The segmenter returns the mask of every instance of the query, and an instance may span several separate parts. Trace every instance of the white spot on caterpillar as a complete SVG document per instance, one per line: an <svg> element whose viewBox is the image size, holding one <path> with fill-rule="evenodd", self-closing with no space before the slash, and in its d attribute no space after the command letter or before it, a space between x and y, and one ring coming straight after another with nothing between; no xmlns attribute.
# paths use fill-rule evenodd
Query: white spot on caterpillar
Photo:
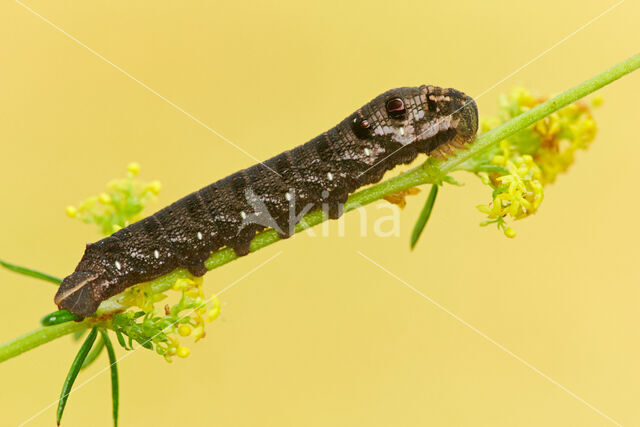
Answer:
<svg viewBox="0 0 640 427"><path fill-rule="evenodd" d="M197 237L200 241L201 240L203 239L203 236L201 232L197 232Z"/></svg>
<svg viewBox="0 0 640 427"><path fill-rule="evenodd" d="M242 219L246 219L247 218L247 214L243 211L241 211L240 214L242 218Z"/></svg>
<svg viewBox="0 0 640 427"><path fill-rule="evenodd" d="M116 260L114 264L116 268L116 269L121 270L121 264L117 261Z"/></svg>
<svg viewBox="0 0 640 427"><path fill-rule="evenodd" d="M399 130L400 135L403 136L404 136L405 132L404 126L403 128L402 126Z"/></svg>
<svg viewBox="0 0 640 427"><path fill-rule="evenodd" d="M287 192L285 194L285 198L287 201L291 201L292 200L292 196L291 193Z"/></svg>
<svg viewBox="0 0 640 427"><path fill-rule="evenodd" d="M153 254L156 259L159 259L160 255L158 250L154 250Z"/></svg>
<svg viewBox="0 0 640 427"><path fill-rule="evenodd" d="M330 172L327 173L327 179L328 177L329 181L332 181L333 179L333 174Z"/></svg>
<svg viewBox="0 0 640 427"><path fill-rule="evenodd" d="M450 97L442 95L437 95L439 96L434 95L430 95L429 98L430 100L438 102L441 101L449 101L451 100Z"/></svg>
<svg viewBox="0 0 640 427"><path fill-rule="evenodd" d="M364 152L366 156L370 156L371 154L371 150L368 148L366 148L365 147Z"/></svg>

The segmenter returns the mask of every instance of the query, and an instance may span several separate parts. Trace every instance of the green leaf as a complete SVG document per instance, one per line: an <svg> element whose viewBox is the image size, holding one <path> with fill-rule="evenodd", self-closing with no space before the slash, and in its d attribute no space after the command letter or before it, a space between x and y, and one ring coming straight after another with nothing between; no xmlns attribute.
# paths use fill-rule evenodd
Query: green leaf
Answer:
<svg viewBox="0 0 640 427"><path fill-rule="evenodd" d="M441 180L444 182L448 183L452 185L459 186L464 186L464 184L456 180L456 179L449 175L447 175Z"/></svg>
<svg viewBox="0 0 640 427"><path fill-rule="evenodd" d="M79 319L80 317L68 311L69 310L59 310L55 312L50 313L44 316L41 320L41 324L44 326L50 326L59 324Z"/></svg>
<svg viewBox="0 0 640 427"><path fill-rule="evenodd" d="M413 230L411 238L411 249L414 248L423 231L423 230L427 223L431 214L436 198L438 191L438 185L432 185L431 189L424 206L416 223Z"/></svg>
<svg viewBox="0 0 640 427"><path fill-rule="evenodd" d="M103 350L105 346L104 340L101 337L87 356L82 365L80 370L83 370L89 366L99 357Z"/></svg>
<svg viewBox="0 0 640 427"><path fill-rule="evenodd" d="M0 260L0 265L4 267L9 270L13 271L17 273L29 276L42 280L51 282L59 285L62 280L54 276L25 267L20 266L13 264Z"/></svg>
<svg viewBox="0 0 640 427"><path fill-rule="evenodd" d="M117 339L119 343L125 350L129 350L126 345L123 334L119 331L117 330L115 331L116 333Z"/></svg>
<svg viewBox="0 0 640 427"><path fill-rule="evenodd" d="M112 395L112 410L114 423L114 427L117 427L118 421L119 399L119 385L117 365L117 361L113 345L106 330L100 329L102 340L106 346L110 365L111 373Z"/></svg>
<svg viewBox="0 0 640 427"><path fill-rule="evenodd" d="M60 421L63 414L66 403L74 382L97 336L97 329L95 326L89 334L79 350L72 364L63 386L59 400L56 419L58 425L60 425Z"/></svg>

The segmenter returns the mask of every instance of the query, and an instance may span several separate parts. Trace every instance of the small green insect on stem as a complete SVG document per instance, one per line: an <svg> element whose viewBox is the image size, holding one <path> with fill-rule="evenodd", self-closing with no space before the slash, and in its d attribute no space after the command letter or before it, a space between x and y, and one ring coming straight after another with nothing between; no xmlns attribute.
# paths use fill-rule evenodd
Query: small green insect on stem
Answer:
<svg viewBox="0 0 640 427"><path fill-rule="evenodd" d="M489 131L481 135L465 150L460 150L445 160L430 159L420 166L400 175L356 193L349 197L343 211L348 212L381 199L385 196L413 187L426 184L439 184L449 181L448 176L451 172L459 170L476 171L477 161L498 146L499 142L557 111L631 72L640 68L640 53L624 61ZM69 322L43 328L18 338L10 342L0 345L0 362L63 335L94 326L95 322L86 320L80 323ZM173 272L159 278L150 283L150 292L157 293L167 291L179 278L190 278L189 273L183 269L178 269ZM237 259L236 253L228 248L213 253L205 263L209 271ZM273 230L267 230L257 235L251 243L250 250L254 252L280 240L278 234ZM328 219L323 211L314 211L303 217L294 230L299 233ZM98 311L98 315L111 313L124 308L122 295L117 295L102 303Z"/></svg>

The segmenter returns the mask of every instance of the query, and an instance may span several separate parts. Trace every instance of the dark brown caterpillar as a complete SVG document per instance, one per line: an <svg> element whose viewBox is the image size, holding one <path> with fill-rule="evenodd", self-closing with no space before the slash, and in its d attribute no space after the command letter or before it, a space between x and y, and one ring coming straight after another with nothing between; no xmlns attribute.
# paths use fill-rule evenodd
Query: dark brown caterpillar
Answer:
<svg viewBox="0 0 640 427"><path fill-rule="evenodd" d="M301 216L309 211L327 207L330 218L335 219L341 215L341 208L350 193L362 186L380 181L385 172L400 164L409 163L420 153L442 156L474 138L478 125L477 107L473 99L456 90L430 86L395 88L380 95L328 131L304 144L261 163L231 175L181 199L151 216L129 226L108 237L88 246L74 273L64 279L55 297L55 303L77 315L86 316L93 314L101 302L135 284L154 279L179 267L187 268L194 276L202 276L207 271L204 262L212 252L226 246L234 249L239 257L249 253L249 245L256 233L270 227L276 229L282 237L289 237Z"/></svg>

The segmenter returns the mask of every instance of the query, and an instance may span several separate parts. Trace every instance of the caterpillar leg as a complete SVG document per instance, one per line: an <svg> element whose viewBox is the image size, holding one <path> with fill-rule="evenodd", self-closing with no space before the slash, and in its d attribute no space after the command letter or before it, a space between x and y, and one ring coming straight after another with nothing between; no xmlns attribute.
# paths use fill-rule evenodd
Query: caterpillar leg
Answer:
<svg viewBox="0 0 640 427"><path fill-rule="evenodd" d="M205 265L206 260L211 256L212 250L215 251L219 249L219 245L215 245L213 249L212 247L206 248L199 248L193 251L187 259L181 262L185 267L193 276L200 277L209 271L208 270Z"/></svg>
<svg viewBox="0 0 640 427"><path fill-rule="evenodd" d="M237 256L240 257L248 255L250 251L250 242L248 243L234 246L233 249Z"/></svg>
<svg viewBox="0 0 640 427"><path fill-rule="evenodd" d="M278 232L278 236L282 239L287 239L293 236L293 232L289 231L291 230L285 229L284 228L279 231L276 232Z"/></svg>
<svg viewBox="0 0 640 427"><path fill-rule="evenodd" d="M398 206L403 210L406 205L406 196L419 194L421 189L414 187L384 196L384 199L390 203L394 204Z"/></svg>
<svg viewBox="0 0 640 427"><path fill-rule="evenodd" d="M238 257L240 257L248 255L250 251L250 246L251 240L255 237L256 233L255 229L247 227L247 229L243 229L235 242L231 246Z"/></svg>
<svg viewBox="0 0 640 427"><path fill-rule="evenodd" d="M450 141L439 146L427 154L433 157L437 158L441 160L446 160L448 156L455 154L457 149L466 149L468 144L472 142L472 141L465 140L456 136L457 137Z"/></svg>
<svg viewBox="0 0 640 427"><path fill-rule="evenodd" d="M329 206L328 215L330 219L335 220L335 219L339 219L343 212L343 204L341 203L336 203L334 204L330 204Z"/></svg>
<svg viewBox="0 0 640 427"><path fill-rule="evenodd" d="M207 269L204 263L204 261L201 261L194 263L186 267L187 269L193 276L200 277L207 273Z"/></svg>

